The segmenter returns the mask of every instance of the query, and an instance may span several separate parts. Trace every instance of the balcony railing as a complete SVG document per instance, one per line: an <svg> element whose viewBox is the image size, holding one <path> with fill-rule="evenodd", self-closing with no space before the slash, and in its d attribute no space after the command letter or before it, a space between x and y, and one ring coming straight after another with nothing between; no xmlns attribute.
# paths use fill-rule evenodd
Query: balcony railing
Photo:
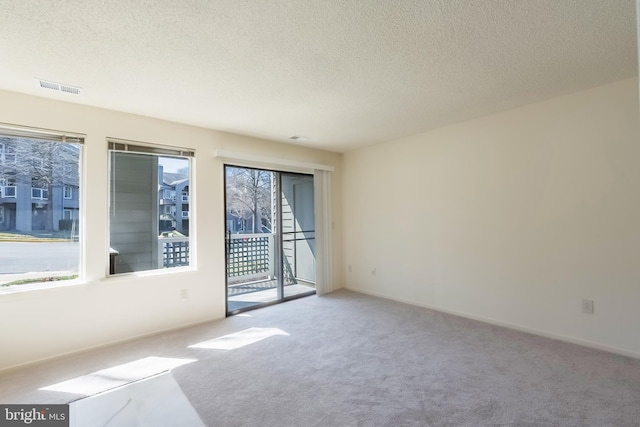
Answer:
<svg viewBox="0 0 640 427"><path fill-rule="evenodd" d="M227 273L230 281L243 281L274 278L274 234L236 234L227 239Z"/></svg>
<svg viewBox="0 0 640 427"><path fill-rule="evenodd" d="M158 256L159 258L158 263L165 268L170 268L174 267L187 266L189 265L189 237L158 237Z"/></svg>

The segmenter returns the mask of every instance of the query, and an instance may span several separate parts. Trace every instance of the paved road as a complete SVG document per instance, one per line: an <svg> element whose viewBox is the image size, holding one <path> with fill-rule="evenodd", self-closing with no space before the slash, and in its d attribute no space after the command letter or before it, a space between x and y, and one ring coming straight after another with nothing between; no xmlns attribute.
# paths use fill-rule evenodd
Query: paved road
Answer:
<svg viewBox="0 0 640 427"><path fill-rule="evenodd" d="M0 242L0 274L9 274L50 271L77 271L79 264L79 243L72 242L33 243L15 242Z"/></svg>

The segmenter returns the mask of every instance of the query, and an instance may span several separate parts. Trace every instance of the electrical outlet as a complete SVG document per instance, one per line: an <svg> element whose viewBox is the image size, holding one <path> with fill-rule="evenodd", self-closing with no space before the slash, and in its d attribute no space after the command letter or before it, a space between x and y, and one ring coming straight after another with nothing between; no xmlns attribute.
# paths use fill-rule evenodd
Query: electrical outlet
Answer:
<svg viewBox="0 0 640 427"><path fill-rule="evenodd" d="M582 299L582 313L587 314L594 314L594 301L589 299Z"/></svg>
<svg viewBox="0 0 640 427"><path fill-rule="evenodd" d="M376 268L373 268L371 272L371 274L372 276L376 276L377 272Z"/></svg>
<svg viewBox="0 0 640 427"><path fill-rule="evenodd" d="M189 296L189 294L188 289L183 289L181 290L180 291L180 297L181 301L184 301L188 300Z"/></svg>
<svg viewBox="0 0 640 427"><path fill-rule="evenodd" d="M348 264L348 272L351 273L352 271L352 265L350 264Z"/></svg>

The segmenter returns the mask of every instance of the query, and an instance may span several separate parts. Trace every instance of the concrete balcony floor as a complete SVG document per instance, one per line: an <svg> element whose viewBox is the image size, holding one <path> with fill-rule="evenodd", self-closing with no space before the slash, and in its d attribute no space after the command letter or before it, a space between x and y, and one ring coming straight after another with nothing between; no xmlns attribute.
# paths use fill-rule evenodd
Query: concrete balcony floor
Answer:
<svg viewBox="0 0 640 427"><path fill-rule="evenodd" d="M231 312L256 305L277 301L277 280L265 280L254 282L235 284L228 287L228 311ZM295 284L289 284L284 286L284 297L286 298L311 292L316 290L314 284L301 281Z"/></svg>

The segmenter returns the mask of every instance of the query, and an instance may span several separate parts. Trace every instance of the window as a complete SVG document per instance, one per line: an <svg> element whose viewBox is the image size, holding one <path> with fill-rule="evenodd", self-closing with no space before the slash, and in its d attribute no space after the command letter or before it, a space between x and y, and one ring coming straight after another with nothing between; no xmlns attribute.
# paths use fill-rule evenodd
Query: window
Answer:
<svg viewBox="0 0 640 427"><path fill-rule="evenodd" d="M64 188L64 198L67 199L72 199L73 195L73 190L72 186L68 185L65 185Z"/></svg>
<svg viewBox="0 0 640 427"><path fill-rule="evenodd" d="M80 168L84 135L27 128L0 124L0 198L0 231L6 237L0 243L0 291L39 286L47 286L58 281L77 278L80 270L80 250L81 244L76 220L72 220L62 203L65 185L72 185L79 189L81 184ZM75 204L74 209L78 218L79 205ZM16 250L18 244L22 250Z"/></svg>
<svg viewBox="0 0 640 427"><path fill-rule="evenodd" d="M9 144L0 143L0 164L8 163L15 164L16 158L15 151L14 153L14 148Z"/></svg>
<svg viewBox="0 0 640 427"><path fill-rule="evenodd" d="M31 191L31 195L32 199L43 200L47 200L48 198L48 191L47 189L39 188L32 188Z"/></svg>
<svg viewBox="0 0 640 427"><path fill-rule="evenodd" d="M110 273L115 274L189 266L191 262L189 254L189 223L175 220L176 207L166 200L175 200L176 194L175 186L190 180L191 163L194 152L188 149L161 147L119 140L109 139L110 166L109 215L110 255Z"/></svg>
<svg viewBox="0 0 640 427"><path fill-rule="evenodd" d="M189 195L187 191L182 191L182 202L189 202Z"/></svg>
<svg viewBox="0 0 640 427"><path fill-rule="evenodd" d="M67 220L71 220L72 218L72 210L68 209L64 209L63 214L63 219Z"/></svg>
<svg viewBox="0 0 640 427"><path fill-rule="evenodd" d="M15 198L16 196L16 187L14 186L4 186L0 192L1 193L1 197L8 198Z"/></svg>

